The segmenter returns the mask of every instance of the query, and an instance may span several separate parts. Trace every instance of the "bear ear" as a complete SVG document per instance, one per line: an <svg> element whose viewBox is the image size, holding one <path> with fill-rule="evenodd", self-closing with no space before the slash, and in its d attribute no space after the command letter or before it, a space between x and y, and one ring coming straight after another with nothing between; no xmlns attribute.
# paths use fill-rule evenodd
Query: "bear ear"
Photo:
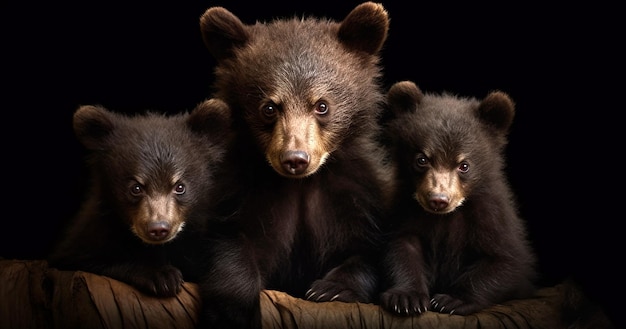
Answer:
<svg viewBox="0 0 626 329"><path fill-rule="evenodd" d="M73 116L73 127L75 134L80 142L86 147L91 150L101 149L103 143L105 138L110 135L114 128L114 122L113 118L114 114L103 107L99 106L86 105L79 107Z"/></svg>
<svg viewBox="0 0 626 329"><path fill-rule="evenodd" d="M506 134L513 121L515 108L515 105L511 98L505 93L500 91L495 91L490 93L482 100L477 109L477 114L479 119L497 132Z"/></svg>
<svg viewBox="0 0 626 329"><path fill-rule="evenodd" d="M388 13L381 4L370 2L366 2L359 5L352 10L341 23L338 32L338 36L342 43L350 49L358 51L362 51L369 54L376 54L382 47L387 37L389 26L389 20Z"/></svg>
<svg viewBox="0 0 626 329"><path fill-rule="evenodd" d="M212 98L204 101L196 106L187 119L187 124L191 130L197 133L209 136L212 138L219 139L227 138L231 131L232 125L232 120L230 108L224 101L216 98Z"/></svg>
<svg viewBox="0 0 626 329"><path fill-rule="evenodd" d="M411 81L403 81L395 83L391 86L387 94L387 100L392 112L398 114L408 112L413 112L417 110L417 107L422 100L424 95L417 85Z"/></svg>
<svg viewBox="0 0 626 329"><path fill-rule="evenodd" d="M234 49L243 46L249 39L249 34L241 20L225 8L217 6L207 9L200 19L200 26L203 40L209 51L218 61L231 56Z"/></svg>

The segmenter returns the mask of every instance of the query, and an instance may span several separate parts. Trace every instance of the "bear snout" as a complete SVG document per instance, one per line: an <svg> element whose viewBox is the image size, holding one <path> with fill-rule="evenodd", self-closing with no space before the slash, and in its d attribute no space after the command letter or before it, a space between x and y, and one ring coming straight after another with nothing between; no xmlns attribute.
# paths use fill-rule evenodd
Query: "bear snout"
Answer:
<svg viewBox="0 0 626 329"><path fill-rule="evenodd" d="M285 171L294 175L301 175L308 168L310 157L308 153L304 151L298 150L291 150L282 153L280 159L283 167Z"/></svg>
<svg viewBox="0 0 626 329"><path fill-rule="evenodd" d="M171 229L171 224L170 226L167 222L161 221L157 222L153 222L149 223L147 228L149 237L156 241L160 241L166 238L170 235Z"/></svg>
<svg viewBox="0 0 626 329"><path fill-rule="evenodd" d="M151 244L161 244L173 240L182 229L183 225L174 225L168 221L160 220L158 221L151 221L143 225L133 225L132 230L136 236L140 238L144 243Z"/></svg>
<svg viewBox="0 0 626 329"><path fill-rule="evenodd" d="M432 193L434 194L430 194L428 202L432 210L436 212L445 209L449 206L449 198L446 194L440 193Z"/></svg>

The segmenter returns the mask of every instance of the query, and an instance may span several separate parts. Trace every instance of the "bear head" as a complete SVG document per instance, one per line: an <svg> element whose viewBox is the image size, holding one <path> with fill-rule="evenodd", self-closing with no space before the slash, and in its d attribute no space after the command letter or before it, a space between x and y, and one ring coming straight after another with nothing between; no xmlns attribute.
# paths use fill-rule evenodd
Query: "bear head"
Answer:
<svg viewBox="0 0 626 329"><path fill-rule="evenodd" d="M479 194L486 189L486 185L501 182L502 169L504 160L503 149L507 142L507 135L514 116L514 103L508 95L500 91L491 92L482 100L460 97L448 93L438 94L423 93L413 82L403 81L393 84L387 93L388 103L392 116L387 125L387 133L392 143L393 152L405 192L410 193L426 211L438 214L450 213L462 205L464 201Z"/></svg>
<svg viewBox="0 0 626 329"><path fill-rule="evenodd" d="M150 244L160 244L173 240L187 223L197 217L206 216L206 205L210 204L220 167L229 141L232 137L229 130L230 120L229 109L225 103L216 99L211 99L200 104L190 113L168 116L151 112L133 116L115 113L101 106L84 105L78 108L73 117L73 125L76 136L89 152L88 162L91 169L92 197L97 198L103 212L109 212L144 242Z"/></svg>
<svg viewBox="0 0 626 329"><path fill-rule="evenodd" d="M222 7L210 7L201 17L200 22L203 39L209 51L217 60L215 85L216 97L225 100L234 112L235 124L240 127L254 152L264 158L278 174L286 177L301 178L315 173L335 151L350 141L355 142L364 136L377 131L376 119L383 107L384 94L380 89L381 69L379 65L379 53L387 36L389 21L387 13L380 3L367 2L356 6L341 22L325 19L305 18L278 19L265 23L245 24L236 16Z"/></svg>

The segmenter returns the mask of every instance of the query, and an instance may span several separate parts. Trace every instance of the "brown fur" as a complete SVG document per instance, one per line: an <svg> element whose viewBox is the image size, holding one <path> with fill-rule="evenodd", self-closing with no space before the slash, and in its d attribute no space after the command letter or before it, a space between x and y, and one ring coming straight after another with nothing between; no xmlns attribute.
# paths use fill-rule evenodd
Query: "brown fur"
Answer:
<svg viewBox="0 0 626 329"><path fill-rule="evenodd" d="M480 100L460 97L446 93L441 95L425 94L412 82L404 81L393 85L388 93L389 105L394 115L388 125L388 134L393 142L394 156L399 172L399 192L391 237L384 261L387 280L385 290L381 297L381 305L389 311L404 315L420 314L427 310L464 315L479 311L495 303L500 303L510 299L529 297L534 291L535 257L527 240L523 220L518 216L514 196L503 173L504 159L503 150L507 141L506 136L514 115L514 104L507 94L497 91Z"/></svg>
<svg viewBox="0 0 626 329"><path fill-rule="evenodd" d="M232 109L239 136L230 162L240 166L242 191L241 207L229 223L235 227L213 228L213 232L229 231L216 237L211 248L210 270L201 291L205 306L202 311L201 326L260 328L259 291L264 288L280 289L298 297L319 301L333 300L370 302L374 300L378 283L373 262L380 243L380 222L390 198L391 174L385 164L386 153L377 140L380 133L377 121L383 108L384 96L380 83L379 52L387 36L388 16L382 5L368 2L358 6L340 22L312 17L280 19L248 25L222 7L209 8L201 18L203 38L210 52L217 58L215 96L226 101Z"/></svg>
<svg viewBox="0 0 626 329"><path fill-rule="evenodd" d="M50 265L65 270L81 270L108 276L132 285L146 293L159 296L174 296L180 291L183 280L197 281L198 252L204 222L210 218L214 208L226 193L220 186L223 174L222 165L229 139L230 114L226 104L217 100L208 100L189 113L167 116L151 112L134 116L128 116L112 112L101 106L82 105L74 114L74 129L77 137L90 153L88 161L91 172L91 185L84 203L49 257Z"/></svg>

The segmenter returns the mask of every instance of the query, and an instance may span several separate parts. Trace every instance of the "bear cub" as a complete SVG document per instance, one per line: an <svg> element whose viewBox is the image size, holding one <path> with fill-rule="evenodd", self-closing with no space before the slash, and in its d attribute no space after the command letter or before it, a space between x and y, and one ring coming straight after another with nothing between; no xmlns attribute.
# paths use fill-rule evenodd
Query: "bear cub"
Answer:
<svg viewBox="0 0 626 329"><path fill-rule="evenodd" d="M507 135L514 116L514 103L507 94L496 90L480 100L455 96L448 93L438 94L423 93L412 81L394 83L388 91L388 102L392 115L386 126L388 136L392 142L393 157L398 167L398 200L392 222L391 237L384 259L386 282L380 305L391 312L403 315L420 314L428 310L453 314L466 315L507 300L530 297L534 291L535 269L535 256L527 237L525 225L518 213L515 199L503 170L505 163L503 151L508 141Z"/></svg>
<svg viewBox="0 0 626 329"><path fill-rule="evenodd" d="M201 286L203 326L211 327L261 327L259 296L262 289L275 289L313 301L372 302L379 295L375 258L381 240L380 223L389 204L391 175L387 168L385 150L379 142L381 130L377 120L384 109L385 92L380 83L381 73L379 53L387 36L389 18L381 4L367 2L357 6L341 21L311 17L296 17L246 24L223 7L211 7L201 17L201 31L206 46L216 60L214 96L224 100L231 108L238 137L229 162L239 166L239 183L243 186L239 211L210 245L215 257ZM218 255L231 254L227 261ZM211 232L220 232L220 228L211 228Z"/></svg>
<svg viewBox="0 0 626 329"><path fill-rule="evenodd" d="M84 105L78 108L73 117L73 128L78 139L89 152L87 162L90 170L88 194L48 259L50 265L63 270L80 270L110 277L129 284L147 294L159 296L173 296L180 292L184 280L197 280L198 270L195 263L201 255L193 254L200 246L204 224L222 197L222 163L229 139L230 116L226 103L213 99L201 103L191 112L168 115L149 112L132 116L112 112L101 106Z"/></svg>

